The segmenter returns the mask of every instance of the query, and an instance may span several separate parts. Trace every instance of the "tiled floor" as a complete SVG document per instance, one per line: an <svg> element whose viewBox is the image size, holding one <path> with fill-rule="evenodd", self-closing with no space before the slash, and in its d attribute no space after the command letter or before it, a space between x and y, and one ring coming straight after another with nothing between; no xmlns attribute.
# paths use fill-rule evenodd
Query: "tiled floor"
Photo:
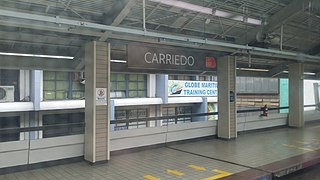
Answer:
<svg viewBox="0 0 320 180"><path fill-rule="evenodd" d="M140 180L138 179L160 180L180 179L187 180L207 180L221 177L230 173L235 173L247 170L251 167L257 167L294 156L307 152L311 152L320 148L320 123L301 129L283 128L241 135L235 140L228 141L215 139L189 143L138 152L112 156L110 161L105 164L92 166L84 162L70 164L15 173L0 176L0 180L9 179L71 179L75 180L88 179L107 179L114 180L121 179Z"/></svg>

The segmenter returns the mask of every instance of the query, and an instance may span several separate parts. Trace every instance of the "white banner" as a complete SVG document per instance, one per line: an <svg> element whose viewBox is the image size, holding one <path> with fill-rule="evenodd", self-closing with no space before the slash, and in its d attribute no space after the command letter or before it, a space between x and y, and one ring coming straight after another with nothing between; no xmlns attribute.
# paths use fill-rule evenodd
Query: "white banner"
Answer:
<svg viewBox="0 0 320 180"><path fill-rule="evenodd" d="M172 97L173 96L217 96L218 89L217 88L217 82L213 81L185 81L173 80L169 80L168 83L168 96Z"/></svg>

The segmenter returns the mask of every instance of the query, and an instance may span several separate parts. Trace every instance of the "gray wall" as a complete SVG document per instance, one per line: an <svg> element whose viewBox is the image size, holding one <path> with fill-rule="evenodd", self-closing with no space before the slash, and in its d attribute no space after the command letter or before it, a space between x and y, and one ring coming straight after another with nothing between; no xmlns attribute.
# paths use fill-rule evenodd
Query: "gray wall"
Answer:
<svg viewBox="0 0 320 180"><path fill-rule="evenodd" d="M237 92L240 93L278 93L278 79L274 78L266 78L248 77L237 77L237 84L236 82L237 88Z"/></svg>

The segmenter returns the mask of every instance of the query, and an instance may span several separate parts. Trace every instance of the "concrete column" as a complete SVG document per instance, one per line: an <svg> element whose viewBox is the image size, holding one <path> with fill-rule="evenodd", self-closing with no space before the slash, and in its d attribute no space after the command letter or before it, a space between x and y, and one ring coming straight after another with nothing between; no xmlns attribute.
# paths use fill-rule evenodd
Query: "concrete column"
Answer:
<svg viewBox="0 0 320 180"><path fill-rule="evenodd" d="M85 49L85 73L86 77L85 90L85 120L86 124L85 131L85 146L84 159L92 163L108 161L110 158L110 139L109 135L110 123L110 108L109 110L110 90L110 44L102 42L94 42L96 41L86 44ZM106 100L101 95L101 91L106 90Z"/></svg>
<svg viewBox="0 0 320 180"><path fill-rule="evenodd" d="M294 127L303 127L304 125L304 80L303 82L304 76L304 68L303 64L299 63L295 63L297 64L290 64L289 67L289 126Z"/></svg>
<svg viewBox="0 0 320 180"><path fill-rule="evenodd" d="M234 57L226 57L222 57L217 60L218 84L218 138L228 139L237 138L237 131L236 127L237 123L236 104L236 61Z"/></svg>

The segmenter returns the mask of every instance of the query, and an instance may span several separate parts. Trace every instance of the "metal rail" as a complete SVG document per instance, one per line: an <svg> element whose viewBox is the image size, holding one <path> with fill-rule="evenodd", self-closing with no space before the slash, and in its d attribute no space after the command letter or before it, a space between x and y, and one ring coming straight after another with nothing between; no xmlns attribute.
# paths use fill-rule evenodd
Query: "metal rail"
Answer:
<svg viewBox="0 0 320 180"><path fill-rule="evenodd" d="M85 122L80 122L82 123L74 123L62 124L50 125L34 127L14 128L8 128L0 129L0 134L4 134L17 133L26 132L39 131L57 129L65 127L85 127ZM111 120L110 123L111 124L129 123L136 122L144 122L161 120L170 119L176 119L190 117L198 117L203 116L218 115L218 112L212 112L210 113L202 113L190 114L176 115L168 116L154 117L150 117L135 119L115 120ZM238 110L237 113L242 114L240 113L257 112L262 112L261 108L257 109L245 110ZM274 110L289 109L289 107L280 107L276 108L267 108L270 110ZM307 105L303 107L314 107L317 105Z"/></svg>

